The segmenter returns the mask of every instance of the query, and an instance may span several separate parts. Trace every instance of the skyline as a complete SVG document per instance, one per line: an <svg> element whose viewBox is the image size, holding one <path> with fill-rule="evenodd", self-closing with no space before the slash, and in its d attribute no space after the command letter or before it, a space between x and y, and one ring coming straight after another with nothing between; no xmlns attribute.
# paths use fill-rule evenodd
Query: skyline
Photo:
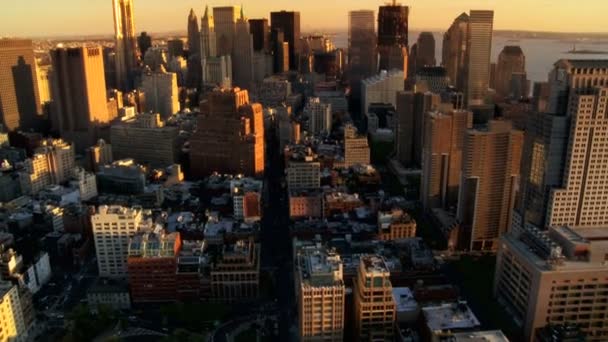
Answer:
<svg viewBox="0 0 608 342"><path fill-rule="evenodd" d="M541 0L532 5L523 0L513 0L508 3L498 0L462 0L455 4L449 0L440 0L430 3L421 0L401 1L401 3L410 7L410 26L412 30L445 30L460 13L467 12L471 9L489 9L495 11L495 30L513 30L576 33L608 33L608 29L602 27L602 15L608 8L608 4L603 0L587 0L585 6L570 2L555 6L552 1ZM166 10L166 2L160 0L149 0L145 2L135 1L136 32L146 31L153 33L185 31L188 13L192 7L198 16L202 15L205 5L213 6L243 5L247 18L269 18L270 11L293 10L301 12L302 20L302 31L347 30L348 10L371 9L377 13L378 7L384 4L384 1L356 0L345 3L324 3L320 0L311 0L304 4L294 0L285 1L279 6L267 0L220 1L180 0L173 1L171 11ZM57 0L53 2L42 0L29 0L15 3L4 10L5 15L0 24L0 36L30 37L73 36L73 31L81 35L108 35L113 34L111 0L93 0L75 5L76 0ZM315 12L315 8L321 5L328 9L321 12ZM563 17L569 17L571 21L564 25Z"/></svg>

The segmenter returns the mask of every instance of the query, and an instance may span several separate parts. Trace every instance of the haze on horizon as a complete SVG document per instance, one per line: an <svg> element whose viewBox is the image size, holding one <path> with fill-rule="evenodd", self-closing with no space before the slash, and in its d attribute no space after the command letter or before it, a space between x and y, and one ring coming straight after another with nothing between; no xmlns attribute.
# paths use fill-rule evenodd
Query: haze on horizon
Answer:
<svg viewBox="0 0 608 342"><path fill-rule="evenodd" d="M420 29L445 30L460 13L473 9L495 9L495 30L514 30L568 32L595 32L608 33L604 14L608 11L608 0L586 0L579 2L567 0L410 0L400 2L410 7L410 27L415 30ZM186 30L186 20L191 7L200 17L203 13L205 4L210 6L243 5L247 18L268 18L271 11L286 10L301 11L302 31L329 30L344 30L348 26L348 10L365 9L375 10L386 1L366 0L334 1L310 0L305 1L285 0L279 3L271 0L215 0L206 2L199 0L135 0L136 31L160 32ZM3 7L0 23L0 36L32 37L41 36L109 34L113 32L111 0L20 0Z"/></svg>

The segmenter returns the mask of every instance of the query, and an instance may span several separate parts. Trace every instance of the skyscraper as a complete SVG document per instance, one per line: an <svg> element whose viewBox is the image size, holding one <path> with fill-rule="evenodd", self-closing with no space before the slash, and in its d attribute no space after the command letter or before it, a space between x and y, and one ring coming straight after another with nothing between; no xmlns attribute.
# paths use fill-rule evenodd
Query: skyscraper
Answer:
<svg viewBox="0 0 608 342"><path fill-rule="evenodd" d="M467 102L469 106L483 104L489 87L490 73L490 63L492 43L493 23L494 11L470 10L467 50L468 59L466 72L467 78L467 86L466 90Z"/></svg>
<svg viewBox="0 0 608 342"><path fill-rule="evenodd" d="M518 186L522 146L523 148L523 132L513 130L510 121L490 121L487 130L469 130L466 134L462 161L463 159L457 214L458 219L461 223L466 236L465 241L460 241L460 248L472 250L497 250L499 237L509 229Z"/></svg>
<svg viewBox="0 0 608 342"><path fill-rule="evenodd" d="M357 134L357 129L351 124L346 124L344 127L344 162L346 169L356 165L366 165L370 164L370 150L367 135L361 135Z"/></svg>
<svg viewBox="0 0 608 342"><path fill-rule="evenodd" d="M145 56L145 54L150 47L152 47L152 40L151 36L148 35L147 32L142 32L138 38L137 41L140 53L140 56Z"/></svg>
<svg viewBox="0 0 608 342"><path fill-rule="evenodd" d="M298 305L298 316L300 341L330 341L339 342L343 341L345 315L344 311L345 301L345 287L343 279L343 266L339 255L332 251L318 248L314 247L305 247L296 255L296 271L295 275L296 283L296 293Z"/></svg>
<svg viewBox="0 0 608 342"><path fill-rule="evenodd" d="M526 61L525 56L522 50L519 46L505 46L498 57L498 61L496 65L496 74L495 87L496 93L499 97L504 98L509 97L513 95L512 87L511 87L514 76L514 74L526 72Z"/></svg>
<svg viewBox="0 0 608 342"><path fill-rule="evenodd" d="M79 152L92 145L99 139L99 129L115 118L110 116L108 109L106 93L102 49L98 46L75 48L58 48L50 51L53 69L53 80L54 116L52 121L54 129L58 130L62 137L75 143L77 152Z"/></svg>
<svg viewBox="0 0 608 342"><path fill-rule="evenodd" d="M469 25L469 14L463 13L456 18L448 30L444 35L443 39L442 60L442 65L446 68L448 76L455 87L460 91L464 91L466 87L467 50L469 33L468 29Z"/></svg>
<svg viewBox="0 0 608 342"><path fill-rule="evenodd" d="M213 17L216 35L217 51L218 56L230 55L232 52L235 34L236 32L236 23L240 13L240 6L227 6L223 7L213 7Z"/></svg>
<svg viewBox="0 0 608 342"><path fill-rule="evenodd" d="M242 7L241 10L241 15L236 24L236 32L234 41L232 58L233 66L233 74L234 84L239 87L249 89L253 81L253 38L250 32L249 22L245 17Z"/></svg>
<svg viewBox="0 0 608 342"><path fill-rule="evenodd" d="M180 108L179 103L179 98L177 80L177 75L174 73L169 73L161 66L160 70L156 72L147 71L142 76L142 84L141 89L144 91L146 104L146 109L160 114L165 119L179 112Z"/></svg>
<svg viewBox="0 0 608 342"><path fill-rule="evenodd" d="M399 4L394 0L392 4L388 4L379 8L378 19L378 38L379 66L380 70L390 70L396 68L404 71L407 76L408 41L409 7Z"/></svg>
<svg viewBox="0 0 608 342"><path fill-rule="evenodd" d="M374 11L370 10L349 11L349 49L348 47L350 69L353 76L365 78L373 75L377 71L376 50L376 37Z"/></svg>
<svg viewBox="0 0 608 342"><path fill-rule="evenodd" d="M134 15L133 0L112 0L113 6L114 21L116 61L116 75L117 79L116 83L120 90L132 90L134 87L134 76L138 63L136 34L135 33L135 20Z"/></svg>
<svg viewBox="0 0 608 342"><path fill-rule="evenodd" d="M319 97L313 97L309 99L303 112L304 117L308 118L308 132L313 135L326 134L331 133L333 120L332 119L332 110L331 104L322 102Z"/></svg>
<svg viewBox="0 0 608 342"><path fill-rule="evenodd" d="M265 18L261 19L249 19L250 32L253 38L253 47L255 52L270 52L270 41L269 43L270 35L270 30L268 22L268 19Z"/></svg>
<svg viewBox="0 0 608 342"><path fill-rule="evenodd" d="M265 165L264 144L264 130L262 106L257 103L250 103L247 90L235 88L216 90L208 94L206 101L203 101L199 120L198 131L191 137L191 149L190 158L192 175L196 177L206 177L214 172L227 173L241 173L247 175L254 176L263 174Z"/></svg>
<svg viewBox="0 0 608 342"><path fill-rule="evenodd" d="M0 120L5 129L12 131L20 128L25 129L30 128L36 116L42 112L39 92L36 62L33 46L31 40L13 39L0 38Z"/></svg>
<svg viewBox="0 0 608 342"><path fill-rule="evenodd" d="M201 37L198 22L198 18L192 8L188 17L188 47L189 51L188 58L188 75L186 84L188 88L193 88L200 89L202 80L201 79L202 75L201 54Z"/></svg>
<svg viewBox="0 0 608 342"><path fill-rule="evenodd" d="M283 34L284 42L289 43L289 65L291 70L297 70L298 59L297 56L300 52L300 12L292 12L282 11L280 12L271 12L271 30L276 31L274 30L281 31ZM277 44L276 40L272 43Z"/></svg>
<svg viewBox="0 0 608 342"><path fill-rule="evenodd" d="M415 57L416 59L416 67L419 68L430 66L435 66L436 62L435 53L435 40L434 36L432 32L421 32L417 40L417 53Z"/></svg>
<svg viewBox="0 0 608 342"><path fill-rule="evenodd" d="M424 131L425 141L422 153L422 174L420 195L423 208L427 210L438 208L449 209L457 206L465 136L466 131L473 126L473 112L456 110L447 113L431 112L427 114Z"/></svg>
<svg viewBox="0 0 608 342"><path fill-rule="evenodd" d="M437 109L441 102L440 96L429 92L425 93L418 93L401 91L396 93L397 131L396 137L397 143L397 158L403 165L410 166L414 165L420 166L422 159L422 154L426 113L431 111Z"/></svg>
<svg viewBox="0 0 608 342"><path fill-rule="evenodd" d="M392 286L390 279L390 271L385 259L376 255L362 255L360 260L356 278L353 282L353 288L355 323L355 335L361 341L392 341L394 334L394 327L396 311L396 305L393 297Z"/></svg>
<svg viewBox="0 0 608 342"><path fill-rule="evenodd" d="M206 6L204 15L201 19L200 35L201 47L201 58L203 59L217 56L217 46L215 30L214 17L209 15L208 6Z"/></svg>

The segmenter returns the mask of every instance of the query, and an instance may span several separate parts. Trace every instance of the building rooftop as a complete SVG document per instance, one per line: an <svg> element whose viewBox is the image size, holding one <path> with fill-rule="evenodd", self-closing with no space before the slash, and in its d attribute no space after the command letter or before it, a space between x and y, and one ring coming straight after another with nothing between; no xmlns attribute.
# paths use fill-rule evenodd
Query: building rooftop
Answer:
<svg viewBox="0 0 608 342"><path fill-rule="evenodd" d="M430 306L422 308L422 310L427 326L431 332L461 329L473 329L479 327L480 323L469 307L466 302L459 302L455 303L448 303L435 306Z"/></svg>
<svg viewBox="0 0 608 342"><path fill-rule="evenodd" d="M130 239L128 247L128 255L131 257L153 258L170 257L174 257L177 253L180 247L181 242L179 233L171 233L144 231L146 232L140 232L136 234Z"/></svg>
<svg viewBox="0 0 608 342"><path fill-rule="evenodd" d="M129 292L128 286L126 282L115 279L98 278L90 288L89 287L88 293L95 294L121 294Z"/></svg>
<svg viewBox="0 0 608 342"><path fill-rule="evenodd" d="M587 60L581 59L561 59L555 63L555 67L572 68L591 68L608 69L608 59L591 59Z"/></svg>
<svg viewBox="0 0 608 342"><path fill-rule="evenodd" d="M360 257L360 262L363 266L366 272L367 273L373 275L387 275L390 273L390 269L384 257L376 255L365 255Z"/></svg>
<svg viewBox="0 0 608 342"><path fill-rule="evenodd" d="M466 332L454 333L452 337L451 342L509 342L505 335L499 330L494 330L490 331Z"/></svg>
<svg viewBox="0 0 608 342"><path fill-rule="evenodd" d="M130 208L121 206L113 205L111 206L103 205L98 208L96 215L119 215L127 217L134 217L142 213L143 209L140 207L135 206Z"/></svg>
<svg viewBox="0 0 608 342"><path fill-rule="evenodd" d="M418 304L413 295L410 289L406 287L393 287L392 291L394 300L396 304L396 312L403 312L414 311L418 309Z"/></svg>
<svg viewBox="0 0 608 342"><path fill-rule="evenodd" d="M311 248L304 248L300 250L297 257L298 267L300 274L300 278L302 282L301 286L312 286L316 287L327 286L339 286L343 285L343 266L340 256L333 250L329 250L325 248L316 246Z"/></svg>

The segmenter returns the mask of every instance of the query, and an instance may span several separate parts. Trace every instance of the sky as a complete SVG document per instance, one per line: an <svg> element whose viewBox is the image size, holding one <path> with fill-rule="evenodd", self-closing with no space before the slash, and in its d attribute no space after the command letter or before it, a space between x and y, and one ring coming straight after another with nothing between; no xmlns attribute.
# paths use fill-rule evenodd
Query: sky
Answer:
<svg viewBox="0 0 608 342"><path fill-rule="evenodd" d="M403 4L410 6L410 26L413 30L422 29L445 30L460 13L472 9L495 9L495 29L567 32L608 32L608 22L605 17L608 12L608 0L401 0ZM348 11L355 9L372 9L376 11L385 1L366 0L215 0L206 2L202 0L135 0L136 31L161 32L186 30L186 21L190 8L194 8L197 15L202 15L205 3L210 6L243 5L248 18L269 17L269 12L283 9L301 11L302 31L310 32L314 31L347 29ZM29 37L67 35L111 34L113 22L111 6L112 0L11 0L9 5L5 2L0 13L0 36Z"/></svg>

